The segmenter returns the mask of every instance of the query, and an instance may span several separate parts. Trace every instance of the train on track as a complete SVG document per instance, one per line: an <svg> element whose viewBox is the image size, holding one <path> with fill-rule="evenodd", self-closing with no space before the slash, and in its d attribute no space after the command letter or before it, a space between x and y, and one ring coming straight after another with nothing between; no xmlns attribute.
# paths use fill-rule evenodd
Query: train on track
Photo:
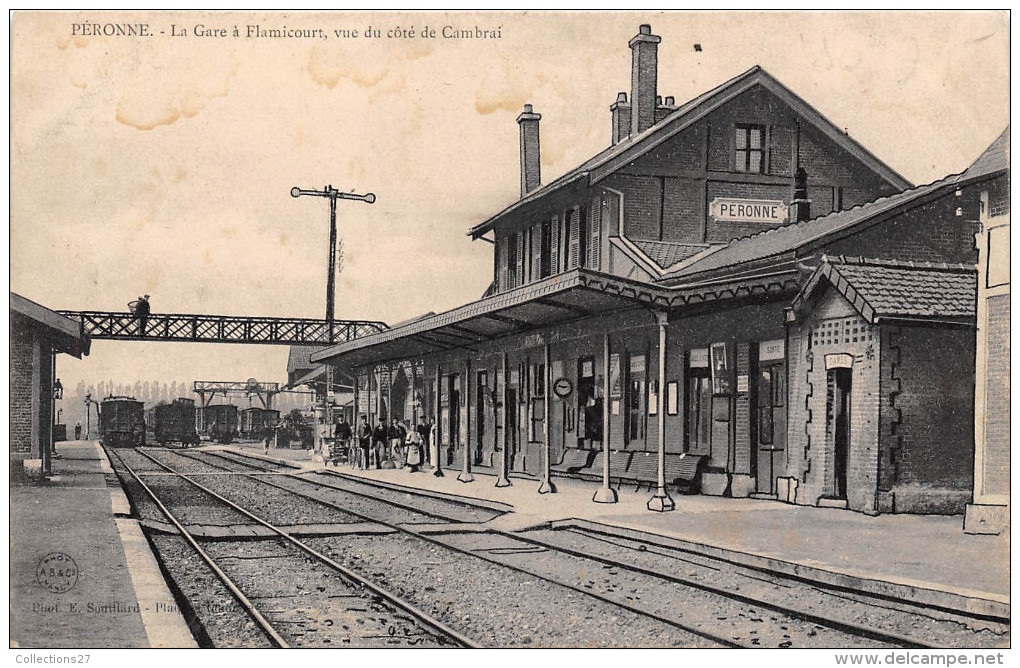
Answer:
<svg viewBox="0 0 1020 668"><path fill-rule="evenodd" d="M240 411L240 418L239 433L242 438L249 439L262 439L272 435L274 427L280 423L280 411L255 407L249 407Z"/></svg>
<svg viewBox="0 0 1020 668"><path fill-rule="evenodd" d="M200 434L215 442L222 444L230 444L239 434L239 412L237 406L232 404L218 404L201 407L197 409L197 427Z"/></svg>
<svg viewBox="0 0 1020 668"><path fill-rule="evenodd" d="M185 398L179 398L170 403L161 403L145 411L145 420L147 428L153 435L155 442L164 447L172 443L179 444L184 447L195 446L201 442L196 426L196 408L193 400Z"/></svg>
<svg viewBox="0 0 1020 668"><path fill-rule="evenodd" d="M146 428L144 414L144 403L131 397L121 396L109 396L102 401L100 407L100 428L103 445L114 448L127 448L144 446L146 442Z"/></svg>

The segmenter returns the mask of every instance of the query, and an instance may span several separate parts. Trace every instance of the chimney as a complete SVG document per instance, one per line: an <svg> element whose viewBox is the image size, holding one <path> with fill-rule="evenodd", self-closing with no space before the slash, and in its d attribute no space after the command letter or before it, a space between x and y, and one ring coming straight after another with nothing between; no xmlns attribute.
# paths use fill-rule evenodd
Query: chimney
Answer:
<svg viewBox="0 0 1020 668"><path fill-rule="evenodd" d="M532 104L525 104L523 111L517 118L520 129L521 188L521 198L541 186L540 161L539 126L541 115L533 112Z"/></svg>
<svg viewBox="0 0 1020 668"><path fill-rule="evenodd" d="M627 100L627 94L624 92L620 92L616 101L610 108L612 115L612 144L615 145L624 139L629 136L631 124L631 108Z"/></svg>
<svg viewBox="0 0 1020 668"><path fill-rule="evenodd" d="M629 45L632 51L631 126L631 136L635 136L654 125L657 97L657 47L662 38L651 34L651 25L641 24L637 35L630 40Z"/></svg>
<svg viewBox="0 0 1020 668"><path fill-rule="evenodd" d="M791 204L793 222L802 222L810 219L810 201L807 195L807 171L802 167L797 168L795 175L793 198Z"/></svg>
<svg viewBox="0 0 1020 668"><path fill-rule="evenodd" d="M675 98L672 96L667 96L664 103L657 101L655 117L655 123L658 123L673 113L678 108L675 104Z"/></svg>

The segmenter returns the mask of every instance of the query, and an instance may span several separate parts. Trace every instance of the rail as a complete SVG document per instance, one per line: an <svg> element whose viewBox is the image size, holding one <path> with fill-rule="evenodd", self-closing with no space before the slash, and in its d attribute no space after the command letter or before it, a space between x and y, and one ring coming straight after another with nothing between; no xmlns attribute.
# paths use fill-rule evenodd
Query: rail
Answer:
<svg viewBox="0 0 1020 668"><path fill-rule="evenodd" d="M318 319L186 314L150 314L143 319L129 312L78 311L63 310L57 312L80 323L82 334L94 339L257 344L276 344L280 345L311 344L327 345L360 338L389 329L385 323L377 321L337 320L332 323Z"/></svg>

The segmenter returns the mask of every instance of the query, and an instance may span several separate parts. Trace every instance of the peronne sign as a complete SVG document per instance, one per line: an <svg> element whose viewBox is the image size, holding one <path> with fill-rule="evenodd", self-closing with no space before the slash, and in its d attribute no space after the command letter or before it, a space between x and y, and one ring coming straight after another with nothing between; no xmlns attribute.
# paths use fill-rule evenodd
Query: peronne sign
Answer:
<svg viewBox="0 0 1020 668"><path fill-rule="evenodd" d="M763 200L716 198L711 201L709 210L713 218L718 221L734 221L772 223L776 224L786 222L788 215L788 206L781 200Z"/></svg>

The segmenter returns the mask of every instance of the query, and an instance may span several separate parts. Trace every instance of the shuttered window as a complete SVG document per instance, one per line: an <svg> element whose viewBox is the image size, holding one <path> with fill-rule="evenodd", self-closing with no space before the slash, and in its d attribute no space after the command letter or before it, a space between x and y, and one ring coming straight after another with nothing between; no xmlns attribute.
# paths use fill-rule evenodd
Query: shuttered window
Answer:
<svg viewBox="0 0 1020 668"><path fill-rule="evenodd" d="M561 231L560 216L553 216L551 223L551 246L550 250L551 260L551 273L556 274L560 272L560 237Z"/></svg>
<svg viewBox="0 0 1020 668"><path fill-rule="evenodd" d="M566 212L567 229L569 234L568 241L567 269L572 269L577 267L579 262L579 251L580 249L579 228L576 208Z"/></svg>
<svg viewBox="0 0 1020 668"><path fill-rule="evenodd" d="M525 268L526 264L525 247L525 235L522 231L514 235L516 238L516 255L514 264L516 276L513 282L513 288L523 284L525 280Z"/></svg>
<svg viewBox="0 0 1020 668"><path fill-rule="evenodd" d="M501 238L497 237L497 274L496 278L497 282L497 289L500 293L509 289L509 249L513 241L512 236L506 236Z"/></svg>
<svg viewBox="0 0 1020 668"><path fill-rule="evenodd" d="M590 237L588 247L588 256L587 267L598 270L601 264L601 209L598 205L599 200L597 198L593 203L591 210L591 214Z"/></svg>
<svg viewBox="0 0 1020 668"><path fill-rule="evenodd" d="M587 212L585 208L575 207L572 211L572 215L578 222L578 266L587 266L587 255L590 238L590 226L587 216Z"/></svg>
<svg viewBox="0 0 1020 668"><path fill-rule="evenodd" d="M532 263L529 281L535 281L539 280L541 276L542 244L542 225L540 223L531 227L529 231L531 240L531 263Z"/></svg>

